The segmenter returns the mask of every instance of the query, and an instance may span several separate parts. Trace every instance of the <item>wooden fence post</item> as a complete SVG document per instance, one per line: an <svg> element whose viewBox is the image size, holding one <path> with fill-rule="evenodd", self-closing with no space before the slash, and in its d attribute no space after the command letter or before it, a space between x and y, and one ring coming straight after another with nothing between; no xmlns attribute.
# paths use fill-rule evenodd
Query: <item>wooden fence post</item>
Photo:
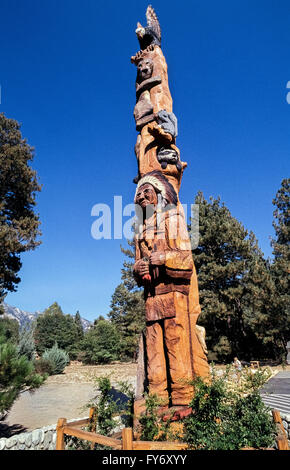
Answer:
<svg viewBox="0 0 290 470"><path fill-rule="evenodd" d="M64 434L63 429L67 422L66 418L59 418L57 423L56 432L57 432L56 439L56 450L64 450Z"/></svg>
<svg viewBox="0 0 290 470"><path fill-rule="evenodd" d="M124 428L122 431L122 449L125 450L133 450L133 432L132 428Z"/></svg>
<svg viewBox="0 0 290 470"><path fill-rule="evenodd" d="M94 423L93 420L95 411L95 407L91 407L89 411L89 415L90 431L92 432L96 432L96 420ZM95 447L95 443L92 442L90 447L92 451Z"/></svg>
<svg viewBox="0 0 290 470"><path fill-rule="evenodd" d="M288 440L284 437L280 436L277 436L276 440L278 448L278 450L289 450Z"/></svg>
<svg viewBox="0 0 290 470"><path fill-rule="evenodd" d="M276 439L278 450L289 450L288 439L288 437L283 425L279 410L272 409L272 414L274 422L279 424L280 426L280 432Z"/></svg>

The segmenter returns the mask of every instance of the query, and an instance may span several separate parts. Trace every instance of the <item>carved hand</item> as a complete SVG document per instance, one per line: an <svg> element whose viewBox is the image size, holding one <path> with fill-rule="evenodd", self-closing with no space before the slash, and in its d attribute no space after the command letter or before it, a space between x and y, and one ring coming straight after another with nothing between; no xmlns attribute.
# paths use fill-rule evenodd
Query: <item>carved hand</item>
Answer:
<svg viewBox="0 0 290 470"><path fill-rule="evenodd" d="M145 274L149 274L149 263L142 260L140 260L135 268L135 269L137 272L141 277L145 275Z"/></svg>
<svg viewBox="0 0 290 470"><path fill-rule="evenodd" d="M150 256L149 261L150 259L150 264L158 266L163 265L165 262L165 253L161 251L156 251L158 252L153 252Z"/></svg>

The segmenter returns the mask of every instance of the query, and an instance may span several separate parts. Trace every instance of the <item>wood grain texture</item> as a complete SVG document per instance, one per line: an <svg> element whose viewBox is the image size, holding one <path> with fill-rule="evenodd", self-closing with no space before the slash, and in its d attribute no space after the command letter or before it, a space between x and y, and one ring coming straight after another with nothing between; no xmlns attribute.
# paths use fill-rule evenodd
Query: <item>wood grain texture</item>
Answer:
<svg viewBox="0 0 290 470"><path fill-rule="evenodd" d="M124 428L122 431L122 449L125 450L132 450L133 448L133 432L132 428Z"/></svg>
<svg viewBox="0 0 290 470"><path fill-rule="evenodd" d="M63 431L65 434L89 441L95 443L111 447L115 449L121 449L122 445L120 440L109 437L104 436L99 434L86 431L74 428L73 426L67 426L67 425L63 427Z"/></svg>
<svg viewBox="0 0 290 470"><path fill-rule="evenodd" d="M66 418L59 418L57 423L56 432L57 432L56 437L56 450L64 450L64 428L67 422Z"/></svg>

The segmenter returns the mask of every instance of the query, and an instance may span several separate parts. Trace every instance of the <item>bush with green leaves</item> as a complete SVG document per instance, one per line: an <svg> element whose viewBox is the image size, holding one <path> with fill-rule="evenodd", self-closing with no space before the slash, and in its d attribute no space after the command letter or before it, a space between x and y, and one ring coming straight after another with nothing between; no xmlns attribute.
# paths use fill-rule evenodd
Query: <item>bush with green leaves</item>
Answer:
<svg viewBox="0 0 290 470"><path fill-rule="evenodd" d="M86 430L95 432L107 436L111 434L118 424L116 417L118 416L124 426L129 427L133 427L133 415L134 393L132 385L125 381L121 381L117 383L117 388L113 387L109 376L103 376L96 379L97 391L97 396L86 405L86 408L94 408L95 410L90 423ZM89 441L82 440L71 436L65 436L66 450L88 450L92 449L92 445ZM95 444L93 447L94 450L110 450L112 449L103 445Z"/></svg>
<svg viewBox="0 0 290 470"><path fill-rule="evenodd" d="M35 363L35 368L36 372L42 375L49 375L47 376L53 375L53 366L51 362L51 361L42 358L38 358L40 359L35 360L34 365Z"/></svg>
<svg viewBox="0 0 290 470"><path fill-rule="evenodd" d="M241 374L241 392L245 393L252 392L257 392L268 380L272 374L270 367L254 369L247 367L243 367Z"/></svg>
<svg viewBox="0 0 290 470"><path fill-rule="evenodd" d="M274 446L276 430L274 422L269 410L262 401L258 391L269 375L268 371L258 371L254 374L245 371L246 378L240 388L234 387L230 377L231 367L228 367L223 377L219 377L213 368L211 380L206 381L199 377L191 382L195 391L193 399L189 405L192 409L192 413L183 420L183 427L182 436L170 429L170 417L164 424L159 408L162 404L156 395L146 395L145 400L146 410L139 419L139 431L141 435L141 440L151 441L156 440L160 441L177 439L187 443L191 449L206 450L238 450L244 447L262 448Z"/></svg>
<svg viewBox="0 0 290 470"><path fill-rule="evenodd" d="M20 356L16 345L9 341L8 341L2 336L0 339L0 414L7 412L9 410L20 393L26 390L32 390L39 387L46 378L36 372L33 363L28 360L26 356Z"/></svg>
<svg viewBox="0 0 290 470"><path fill-rule="evenodd" d="M145 394L145 412L141 415L139 419L138 430L140 434L140 440L144 441L148 441L157 440L161 441L169 439L168 432L169 434L169 421L163 422L158 414L158 409L164 404L162 400L155 394Z"/></svg>
<svg viewBox="0 0 290 470"><path fill-rule="evenodd" d="M189 444L191 448L202 450L238 450L244 447L251 447L256 448L273 446L275 441L275 426L269 410L264 404L255 385L247 395L240 393L233 392L229 387L229 383L226 377L217 378L214 374L211 383L204 381L200 378L196 378L193 382L195 393L190 405L194 412L184 420L184 440Z"/></svg>
<svg viewBox="0 0 290 470"><path fill-rule="evenodd" d="M96 423L99 434L108 435L112 431L116 424L113 418L115 413L119 410L118 405L116 401L112 397L110 393L112 388L111 383L109 377L101 377L96 379L100 395L95 408Z"/></svg>
<svg viewBox="0 0 290 470"><path fill-rule="evenodd" d="M42 357L43 360L49 362L51 365L52 375L61 374L65 368L69 363L70 362L68 353L58 347L57 343L55 343L55 344L51 349L47 349L44 353Z"/></svg>

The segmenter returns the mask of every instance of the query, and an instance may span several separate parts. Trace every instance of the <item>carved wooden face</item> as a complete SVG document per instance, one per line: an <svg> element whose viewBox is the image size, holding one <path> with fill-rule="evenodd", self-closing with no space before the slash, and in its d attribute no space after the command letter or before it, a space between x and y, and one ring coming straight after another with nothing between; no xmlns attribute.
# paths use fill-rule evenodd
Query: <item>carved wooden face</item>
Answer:
<svg viewBox="0 0 290 470"><path fill-rule="evenodd" d="M152 76L153 68L153 62L151 59L147 58L140 60L137 66L137 79L139 83L140 83L145 80L150 78Z"/></svg>
<svg viewBox="0 0 290 470"><path fill-rule="evenodd" d="M141 185L137 192L135 200L136 204L140 205L142 209L146 208L146 206L151 205L156 205L158 201L157 195L155 190L151 184L148 183L144 183L146 184Z"/></svg>

